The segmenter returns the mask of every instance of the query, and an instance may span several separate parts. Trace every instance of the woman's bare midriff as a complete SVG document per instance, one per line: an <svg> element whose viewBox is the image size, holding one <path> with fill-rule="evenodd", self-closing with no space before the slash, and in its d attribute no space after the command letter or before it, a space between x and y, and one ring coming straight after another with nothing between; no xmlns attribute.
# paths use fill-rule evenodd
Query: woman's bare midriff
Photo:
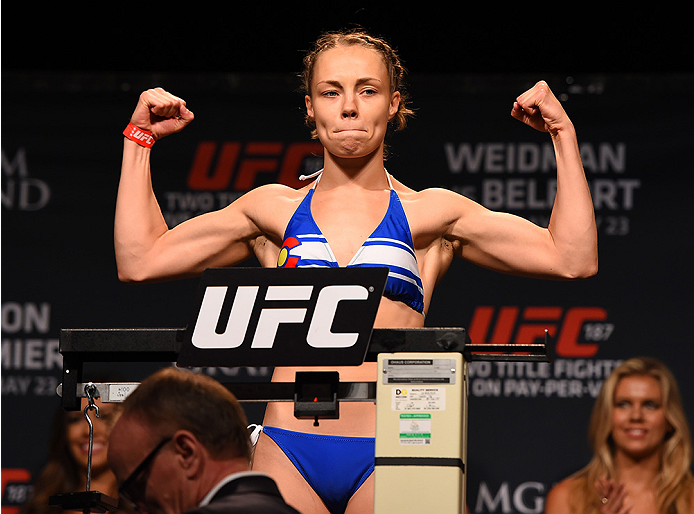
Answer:
<svg viewBox="0 0 694 514"><path fill-rule="evenodd" d="M263 424L288 430L317 434L368 437L375 437L376 409L374 401L341 401L339 407L339 419L319 419L319 425L315 427L313 419L299 419L294 416L294 406L292 401L267 403ZM275 367L272 382L294 382L296 371L338 371L341 382L374 382L377 378L377 363L367 362L358 366L329 367ZM402 303L383 298L374 324L375 328L397 327L402 328L417 328L423 326L424 316Z"/></svg>

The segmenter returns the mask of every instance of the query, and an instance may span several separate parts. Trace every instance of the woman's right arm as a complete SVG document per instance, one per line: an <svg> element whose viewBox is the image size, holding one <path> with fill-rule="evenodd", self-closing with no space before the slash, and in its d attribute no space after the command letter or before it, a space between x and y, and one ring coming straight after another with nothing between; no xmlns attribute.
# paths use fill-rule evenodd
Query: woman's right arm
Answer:
<svg viewBox="0 0 694 514"><path fill-rule="evenodd" d="M261 234L247 210L253 203L248 199L238 200L222 210L204 214L169 229L163 216L152 186L150 163L151 150L125 137L121 173L116 204L114 228L114 243L119 279L123 281L150 281L197 276L207 267L227 266L240 262L251 255L253 239ZM184 101L159 88L143 92L131 119L132 124L151 133L156 140L181 130L195 117L187 108Z"/></svg>

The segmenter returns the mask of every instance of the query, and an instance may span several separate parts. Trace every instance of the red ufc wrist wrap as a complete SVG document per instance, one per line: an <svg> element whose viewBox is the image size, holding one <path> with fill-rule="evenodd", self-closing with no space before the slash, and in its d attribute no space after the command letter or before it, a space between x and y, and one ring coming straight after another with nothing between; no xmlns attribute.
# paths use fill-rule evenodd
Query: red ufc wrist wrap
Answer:
<svg viewBox="0 0 694 514"><path fill-rule="evenodd" d="M129 123L123 133L125 137L133 141L142 146L147 148L151 148L155 142L155 138L153 137L151 132L137 127L131 123Z"/></svg>

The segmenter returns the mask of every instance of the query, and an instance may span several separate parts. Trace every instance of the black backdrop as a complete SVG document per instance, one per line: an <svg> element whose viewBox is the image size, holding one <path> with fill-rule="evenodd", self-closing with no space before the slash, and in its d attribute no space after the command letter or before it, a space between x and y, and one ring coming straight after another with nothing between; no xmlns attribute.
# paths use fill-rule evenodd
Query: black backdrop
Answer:
<svg viewBox="0 0 694 514"><path fill-rule="evenodd" d="M141 90L158 84L186 99L197 119L184 133L156 143L153 160L155 191L171 225L207 209L221 207L245 189L235 182L241 166L266 162L254 185L279 179L284 164L297 174L317 166L313 158L292 165L291 156L308 142L293 72L299 68L300 53L320 30L357 22L396 41L411 74L408 86L418 113L406 131L392 136L393 155L386 167L399 179L414 188L440 186L454 189L492 207L545 223L553 184L553 161L546 159L548 139L509 117L512 100L541 77L560 95L577 129L584 163L594 194L600 234L600 273L593 279L571 283L538 281L500 275L457 261L433 297L427 326L466 326L476 342L530 341L546 327L552 334L553 361L549 364L476 364L471 367L468 503L473 512L541 512L544 496L551 484L584 464L589 457L585 436L590 408L601 381L620 360L645 353L664 360L680 379L690 423L694 412L689 370L694 353L689 344L692 274L688 263L692 248L691 163L688 150L694 81L679 24L655 14L577 11L567 18L462 7L423 14L351 7L328 12L285 10L277 13L211 4L191 14L162 5L97 17L78 11L54 11L38 20L19 10L5 9L2 28L20 29L10 37L3 32L2 123L2 513L19 504L44 461L61 368L56 341L61 327L177 327L185 325L197 281L128 286L117 281L112 246L112 222L122 143L120 135ZM239 158L217 184L201 184L199 152L208 150L214 161L222 150L237 145ZM199 370L225 380L240 376L267 380L270 368ZM155 365L115 364L109 366L129 379L143 378ZM252 421L259 421L263 409L248 409Z"/></svg>

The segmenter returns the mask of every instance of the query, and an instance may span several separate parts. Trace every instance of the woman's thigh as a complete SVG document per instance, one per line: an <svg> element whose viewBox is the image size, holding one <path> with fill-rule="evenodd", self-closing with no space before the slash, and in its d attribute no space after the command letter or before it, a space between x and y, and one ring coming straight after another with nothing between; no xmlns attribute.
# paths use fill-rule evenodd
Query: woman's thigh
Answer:
<svg viewBox="0 0 694 514"><path fill-rule="evenodd" d="M374 500L374 475L373 471L370 475L354 494L347 505L345 512L345 514L367 514L373 512Z"/></svg>
<svg viewBox="0 0 694 514"><path fill-rule="evenodd" d="M285 501L303 514L330 514L322 501L294 465L283 452L268 436L261 432L260 436L256 445L253 458L253 470L265 473L274 479Z"/></svg>

